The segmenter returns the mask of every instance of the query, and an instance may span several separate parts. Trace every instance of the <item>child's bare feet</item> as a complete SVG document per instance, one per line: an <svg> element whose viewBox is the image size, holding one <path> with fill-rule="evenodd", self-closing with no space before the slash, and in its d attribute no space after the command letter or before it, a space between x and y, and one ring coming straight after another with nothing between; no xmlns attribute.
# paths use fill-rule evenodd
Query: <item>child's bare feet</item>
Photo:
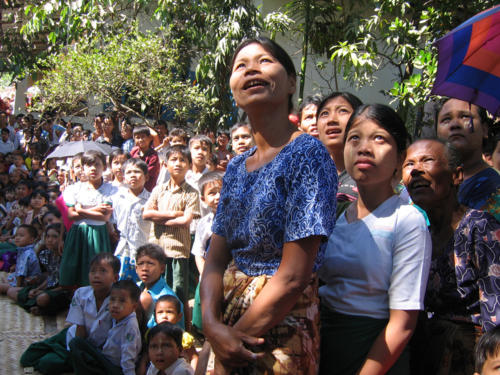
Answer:
<svg viewBox="0 0 500 375"><path fill-rule="evenodd" d="M33 306L35 307L31 307L29 311L30 311L30 313L37 316L41 315L41 312L39 307L37 306Z"/></svg>

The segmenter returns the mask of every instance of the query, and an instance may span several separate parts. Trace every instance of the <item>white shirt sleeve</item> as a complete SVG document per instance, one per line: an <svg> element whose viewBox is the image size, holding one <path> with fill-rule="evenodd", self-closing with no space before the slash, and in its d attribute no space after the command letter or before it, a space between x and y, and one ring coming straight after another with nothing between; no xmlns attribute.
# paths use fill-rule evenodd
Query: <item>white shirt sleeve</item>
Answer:
<svg viewBox="0 0 500 375"><path fill-rule="evenodd" d="M84 288L79 288L74 294L70 306L66 321L73 324L80 325L85 325L84 309L82 298L82 294Z"/></svg>
<svg viewBox="0 0 500 375"><path fill-rule="evenodd" d="M208 215L202 218L198 223L196 230L195 237L191 251L194 256L200 256L205 258L206 252L206 245L208 238L212 235L211 226L212 220L210 220Z"/></svg>
<svg viewBox="0 0 500 375"><path fill-rule="evenodd" d="M63 194L62 192L64 201L67 206L73 206L76 204L75 191L76 190L80 190L78 189L81 182L77 182L77 183L70 185L64 189Z"/></svg>
<svg viewBox="0 0 500 375"><path fill-rule="evenodd" d="M399 221L396 226L395 231L395 240L393 258L393 269L390 281L389 293L389 308L400 310L423 310L424 306L424 298L430 266L432 247L432 242L426 224L424 217L412 206L403 207L407 212L401 212L398 216Z"/></svg>
<svg viewBox="0 0 500 375"><path fill-rule="evenodd" d="M127 324L123 333L123 338L121 348L121 358L120 365L124 374L125 375L135 375L135 363L141 349L141 336L136 324Z"/></svg>

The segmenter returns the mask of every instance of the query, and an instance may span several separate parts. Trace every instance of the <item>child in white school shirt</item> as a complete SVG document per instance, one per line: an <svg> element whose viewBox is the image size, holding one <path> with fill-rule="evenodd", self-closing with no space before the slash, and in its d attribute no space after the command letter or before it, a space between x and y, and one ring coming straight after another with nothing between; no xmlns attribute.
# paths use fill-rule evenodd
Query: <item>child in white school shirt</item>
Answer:
<svg viewBox="0 0 500 375"><path fill-rule="evenodd" d="M71 354L75 375L83 374L122 375L135 375L135 366L141 347L141 336L135 312L139 302L140 288L131 280L122 280L113 284L110 295L109 306L109 311L113 319L113 326L108 332L108 336L101 350L91 345L85 339L75 338L70 342Z"/></svg>
<svg viewBox="0 0 500 375"><path fill-rule="evenodd" d="M73 325L63 330L57 334L43 341L33 343L22 355L20 362L23 367L33 367L37 371L43 374L54 374L72 371L69 343L76 337L84 339L93 346L100 347L105 343L108 333L112 325L112 319L108 309L110 291L113 283L118 279L118 272L120 268L120 261L110 253L100 253L91 260L89 274L90 286L82 287L75 291L66 320Z"/></svg>

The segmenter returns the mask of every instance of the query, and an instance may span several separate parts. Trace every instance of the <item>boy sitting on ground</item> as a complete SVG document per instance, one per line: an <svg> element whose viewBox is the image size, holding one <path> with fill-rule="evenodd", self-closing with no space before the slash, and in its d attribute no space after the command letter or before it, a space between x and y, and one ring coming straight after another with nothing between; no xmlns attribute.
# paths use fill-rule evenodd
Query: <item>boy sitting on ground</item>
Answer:
<svg viewBox="0 0 500 375"><path fill-rule="evenodd" d="M86 339L90 344L97 348L102 347L107 337L108 332L112 324L112 320L108 308L110 291L113 284L118 278L120 264L119 260L110 253L100 253L91 260L89 275L90 286L80 287L74 294L66 320L73 325L46 340L32 344L23 354L20 360L22 367L32 367L43 374L58 374L72 371L68 343L76 336Z"/></svg>
<svg viewBox="0 0 500 375"><path fill-rule="evenodd" d="M132 280L122 280L113 284L110 295L109 304L109 311L113 319L113 325L109 332L102 351L96 348L80 337L74 338L69 344L71 351L71 356L75 374L100 374L104 375L113 374L135 375L135 363L141 348L141 337L135 311L138 305L140 290Z"/></svg>

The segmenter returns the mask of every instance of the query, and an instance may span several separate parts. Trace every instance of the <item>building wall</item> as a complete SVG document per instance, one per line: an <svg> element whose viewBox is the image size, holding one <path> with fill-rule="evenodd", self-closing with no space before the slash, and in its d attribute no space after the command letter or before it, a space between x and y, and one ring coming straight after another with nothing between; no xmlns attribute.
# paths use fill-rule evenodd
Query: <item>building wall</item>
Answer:
<svg viewBox="0 0 500 375"><path fill-rule="evenodd" d="M390 98L383 94L382 90L386 90L392 87L392 83L395 79L394 73L389 67L376 73L376 79L373 85L357 89L351 86L348 82L344 81L341 74L337 76L338 86L338 91L348 91L359 97L363 102L389 104ZM328 56L315 56L309 55L308 59L304 92L304 97L313 94L321 94L326 95L333 91L336 91L333 70L333 65L329 63L328 68L318 73L315 62L319 59L323 61L330 61ZM289 53L293 60L297 71L299 71L302 56L301 49L302 40L297 40L295 36L291 35L278 35L276 41ZM283 0L256 0L256 4L261 6L261 9L264 15L277 10L289 1Z"/></svg>

